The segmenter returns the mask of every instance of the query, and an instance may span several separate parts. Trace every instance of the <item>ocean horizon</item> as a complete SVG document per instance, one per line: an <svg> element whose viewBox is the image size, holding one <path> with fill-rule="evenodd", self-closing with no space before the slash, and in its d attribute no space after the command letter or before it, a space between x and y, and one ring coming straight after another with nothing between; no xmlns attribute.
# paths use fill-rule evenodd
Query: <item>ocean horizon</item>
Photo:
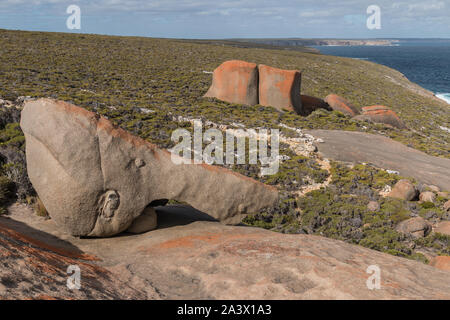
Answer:
<svg viewBox="0 0 450 320"><path fill-rule="evenodd" d="M384 65L394 69L402 73L411 81L434 93L436 97L450 104L450 41L437 40L401 40L394 45L378 46L313 46L323 54L365 60Z"/></svg>

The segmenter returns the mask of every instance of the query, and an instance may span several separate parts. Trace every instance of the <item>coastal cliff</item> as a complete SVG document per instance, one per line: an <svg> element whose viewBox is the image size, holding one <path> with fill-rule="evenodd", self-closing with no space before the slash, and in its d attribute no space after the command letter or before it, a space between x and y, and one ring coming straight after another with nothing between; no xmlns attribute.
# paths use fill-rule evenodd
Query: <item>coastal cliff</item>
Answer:
<svg viewBox="0 0 450 320"><path fill-rule="evenodd" d="M289 39L233 39L236 41L264 44L278 46L387 46L396 44L399 40L381 39L300 39L293 38Z"/></svg>

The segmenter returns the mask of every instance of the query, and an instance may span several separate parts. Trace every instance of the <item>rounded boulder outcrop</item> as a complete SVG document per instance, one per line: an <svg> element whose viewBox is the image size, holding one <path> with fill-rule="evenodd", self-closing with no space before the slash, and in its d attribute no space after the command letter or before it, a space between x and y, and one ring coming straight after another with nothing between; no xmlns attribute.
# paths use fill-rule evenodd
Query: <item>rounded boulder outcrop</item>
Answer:
<svg viewBox="0 0 450 320"><path fill-rule="evenodd" d="M362 107L362 114L353 118L356 120L363 121L368 121L372 122L377 123L387 124L400 129L405 129L406 126L396 113L389 108L385 106L375 105L377 106Z"/></svg>
<svg viewBox="0 0 450 320"><path fill-rule="evenodd" d="M329 105L332 110L341 112L346 115L353 117L359 114L360 113L358 109L344 98L334 94L331 94L326 97L324 101Z"/></svg>
<svg viewBox="0 0 450 320"><path fill-rule="evenodd" d="M430 202L434 203L436 199L436 196L434 192L428 191L427 191L420 193L419 198L419 200L422 202Z"/></svg>
<svg viewBox="0 0 450 320"><path fill-rule="evenodd" d="M415 238L420 238L425 237L432 231L432 227L430 223L429 223L424 219L420 217L415 217L417 218L412 218L401 222L397 225L396 230L397 231L401 233L413 236Z"/></svg>
<svg viewBox="0 0 450 320"><path fill-rule="evenodd" d="M402 200L411 201L417 198L418 194L418 192L415 187L412 183L411 181L404 179L396 183L392 190L387 196L393 198L401 199Z"/></svg>
<svg viewBox="0 0 450 320"><path fill-rule="evenodd" d="M204 97L213 97L226 102L248 105L257 105L259 100L258 93L258 68L256 64L237 60L223 62L219 67L214 70L212 85Z"/></svg>
<svg viewBox="0 0 450 320"><path fill-rule="evenodd" d="M271 106L281 110L295 111L298 114L302 114L302 100L300 95L301 85L301 73L296 70L284 70L264 65L259 65L259 104L265 106Z"/></svg>

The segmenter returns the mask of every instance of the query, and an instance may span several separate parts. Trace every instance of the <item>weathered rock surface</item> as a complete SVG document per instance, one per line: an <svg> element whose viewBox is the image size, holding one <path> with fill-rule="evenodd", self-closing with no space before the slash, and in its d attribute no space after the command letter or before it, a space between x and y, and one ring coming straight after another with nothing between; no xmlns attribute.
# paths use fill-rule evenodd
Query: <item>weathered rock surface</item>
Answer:
<svg viewBox="0 0 450 320"><path fill-rule="evenodd" d="M36 299L40 300L59 299L146 299L149 295L135 289L126 282L120 280L108 270L96 264L99 258L82 252L76 247L67 242L49 236L47 241L42 241L35 239L32 234L43 233L31 228L25 224L0 217L0 300L7 299ZM68 271L68 266L78 266L81 272L80 285L80 290L72 290L67 287ZM58 241L60 246L51 244Z"/></svg>
<svg viewBox="0 0 450 320"><path fill-rule="evenodd" d="M142 235L97 239L80 239L69 236L63 241L101 259L97 264L109 270L117 281L124 282L147 294L149 299L362 299L450 299L450 274L419 262L385 254L343 242L316 236L280 234L257 228L225 226L215 222L192 221L189 209L181 207L165 207L158 217L161 228ZM10 215L12 219L24 219L25 223L40 231L32 235L35 239L60 247L62 241L50 235L60 235L59 229L52 220L30 221L33 215L26 213L19 217L15 214ZM381 270L381 290L369 290L366 284L370 274L366 273L368 266L377 265ZM17 282L18 277L12 280Z"/></svg>
<svg viewBox="0 0 450 320"><path fill-rule="evenodd" d="M401 176L412 177L423 183L439 186L443 190L450 190L450 180L449 176L450 168L450 159L438 157L434 157L412 148L410 148L401 143L380 135L357 132L334 130L304 130L304 132L324 141L323 143L318 143L317 147L320 153L325 157L333 160L362 163L370 163L378 167L400 172ZM441 196L446 197L445 191Z"/></svg>
<svg viewBox="0 0 450 320"><path fill-rule="evenodd" d="M426 236L432 231L432 227L430 223L429 223L424 219L420 217L415 217L417 218L413 218L400 222L396 227L397 231L405 234L410 235L416 238L421 238Z"/></svg>
<svg viewBox="0 0 450 320"><path fill-rule="evenodd" d="M151 202L161 199L173 199L187 203L225 223L239 223L245 215L273 205L279 196L276 189L225 169L206 165L181 164L177 166L172 160L171 154L119 128L115 128L109 121L83 109L70 104L49 99L40 99L35 101L27 102L22 112L21 126L26 138L26 150L28 174L33 185L51 217L69 233L80 236L110 236L126 230Z"/></svg>
<svg viewBox="0 0 450 320"><path fill-rule="evenodd" d="M442 221L438 223L433 230L435 232L443 234L450 236L450 221Z"/></svg>
<svg viewBox="0 0 450 320"><path fill-rule="evenodd" d="M401 199L402 200L411 201L415 199L417 197L418 193L417 189L415 187L412 183L412 182L406 179L403 179L398 182L395 185L392 190L387 196L393 198Z"/></svg>
<svg viewBox="0 0 450 320"><path fill-rule="evenodd" d="M322 99L316 97L305 95L301 95L302 107L302 115L308 115L314 111L318 109L322 109L331 110L330 106Z"/></svg>
<svg viewBox="0 0 450 320"><path fill-rule="evenodd" d="M130 233L137 234L139 234L151 231L156 229L157 227L157 215L155 209L151 207L147 207L139 217L135 219L131 225L126 231Z"/></svg>
<svg viewBox="0 0 450 320"><path fill-rule="evenodd" d="M436 256L430 263L430 265L441 270L450 272L450 256Z"/></svg>
<svg viewBox="0 0 450 320"><path fill-rule="evenodd" d="M302 114L302 100L300 95L301 85L301 73L296 70L284 70L264 65L259 65L259 104L265 106L271 106L281 110L286 110L293 111L299 114Z"/></svg>
<svg viewBox="0 0 450 320"><path fill-rule="evenodd" d="M223 101L234 103L249 105L257 105L259 100L258 93L258 68L256 64L237 60L233 60L231 61L227 61L214 70L212 84L209 90L205 95L205 97L214 97Z"/></svg>
<svg viewBox="0 0 450 320"><path fill-rule="evenodd" d="M361 121L370 121L376 123L380 123L387 124L400 129L405 129L406 126L396 113L387 107L378 105L376 106L362 107L362 114L354 117L353 119Z"/></svg>
<svg viewBox="0 0 450 320"><path fill-rule="evenodd" d="M360 113L358 109L345 99L344 98L334 94L330 94L325 98L325 102L330 106L332 110L342 112L342 113L353 117L359 114Z"/></svg>

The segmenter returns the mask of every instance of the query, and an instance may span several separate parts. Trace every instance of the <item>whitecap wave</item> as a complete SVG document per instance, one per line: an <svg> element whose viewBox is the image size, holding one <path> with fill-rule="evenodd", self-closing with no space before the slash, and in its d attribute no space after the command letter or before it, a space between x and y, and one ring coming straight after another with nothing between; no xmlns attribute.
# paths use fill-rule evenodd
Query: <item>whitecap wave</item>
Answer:
<svg viewBox="0 0 450 320"><path fill-rule="evenodd" d="M446 101L449 105L450 103L450 93L437 93L435 96L440 99Z"/></svg>

